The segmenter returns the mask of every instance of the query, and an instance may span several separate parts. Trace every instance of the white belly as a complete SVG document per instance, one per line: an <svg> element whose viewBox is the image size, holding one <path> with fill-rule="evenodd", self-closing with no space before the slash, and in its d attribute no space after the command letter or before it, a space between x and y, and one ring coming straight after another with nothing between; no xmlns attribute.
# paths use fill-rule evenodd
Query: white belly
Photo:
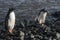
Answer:
<svg viewBox="0 0 60 40"><path fill-rule="evenodd" d="M15 24L15 16L14 12L11 12L9 16L8 23L8 27L9 29L13 29Z"/></svg>
<svg viewBox="0 0 60 40"><path fill-rule="evenodd" d="M39 23L42 24L40 23L45 23L45 21L47 13L42 14L42 12L38 19Z"/></svg>

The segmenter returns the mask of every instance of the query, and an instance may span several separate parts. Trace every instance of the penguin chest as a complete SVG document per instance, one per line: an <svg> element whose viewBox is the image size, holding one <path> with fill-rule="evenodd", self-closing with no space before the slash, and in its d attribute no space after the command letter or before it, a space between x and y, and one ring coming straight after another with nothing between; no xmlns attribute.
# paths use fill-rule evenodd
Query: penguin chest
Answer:
<svg viewBox="0 0 60 40"><path fill-rule="evenodd" d="M45 14L41 14L41 16L39 18L39 23L42 24L40 23L45 23L45 21L47 13L43 13Z"/></svg>
<svg viewBox="0 0 60 40"><path fill-rule="evenodd" d="M11 20L15 20L15 15L14 11L12 11L9 16L10 21Z"/></svg>
<svg viewBox="0 0 60 40"><path fill-rule="evenodd" d="M48 13L44 13L43 16L44 21L45 21L47 14Z"/></svg>

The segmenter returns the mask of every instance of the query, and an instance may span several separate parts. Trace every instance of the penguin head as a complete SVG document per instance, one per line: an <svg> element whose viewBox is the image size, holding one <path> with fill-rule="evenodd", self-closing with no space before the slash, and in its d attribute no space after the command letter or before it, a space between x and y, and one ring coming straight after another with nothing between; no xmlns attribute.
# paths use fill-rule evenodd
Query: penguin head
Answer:
<svg viewBox="0 0 60 40"><path fill-rule="evenodd" d="M47 12L47 10L43 9L41 9L40 12Z"/></svg>
<svg viewBox="0 0 60 40"><path fill-rule="evenodd" d="M45 9L41 9L39 13L39 15L42 13L47 13L47 10Z"/></svg>
<svg viewBox="0 0 60 40"><path fill-rule="evenodd" d="M15 8L9 8L9 13L15 10Z"/></svg>
<svg viewBox="0 0 60 40"><path fill-rule="evenodd" d="M16 9L12 7L11 9L10 7L7 13L6 18L9 18L9 14Z"/></svg>

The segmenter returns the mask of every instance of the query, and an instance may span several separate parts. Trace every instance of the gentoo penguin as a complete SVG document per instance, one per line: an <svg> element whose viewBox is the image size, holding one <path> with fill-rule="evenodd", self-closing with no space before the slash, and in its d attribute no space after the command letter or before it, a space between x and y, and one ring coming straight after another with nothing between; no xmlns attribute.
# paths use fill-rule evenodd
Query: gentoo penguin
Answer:
<svg viewBox="0 0 60 40"><path fill-rule="evenodd" d="M37 18L37 20L39 23L40 24L43 26L44 26L45 20L48 12L46 11L48 10L42 9L41 9Z"/></svg>
<svg viewBox="0 0 60 40"><path fill-rule="evenodd" d="M9 10L6 16L5 21L5 28L8 32L12 34L13 33L13 29L15 24L15 17L14 8L9 8Z"/></svg>

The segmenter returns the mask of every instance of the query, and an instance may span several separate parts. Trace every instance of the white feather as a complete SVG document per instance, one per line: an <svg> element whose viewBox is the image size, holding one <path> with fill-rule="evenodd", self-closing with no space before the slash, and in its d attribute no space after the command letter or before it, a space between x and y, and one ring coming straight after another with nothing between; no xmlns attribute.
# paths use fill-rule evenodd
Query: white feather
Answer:
<svg viewBox="0 0 60 40"><path fill-rule="evenodd" d="M42 23L45 23L45 19L46 19L47 12L43 13L43 12L39 15L38 20L40 24Z"/></svg>

